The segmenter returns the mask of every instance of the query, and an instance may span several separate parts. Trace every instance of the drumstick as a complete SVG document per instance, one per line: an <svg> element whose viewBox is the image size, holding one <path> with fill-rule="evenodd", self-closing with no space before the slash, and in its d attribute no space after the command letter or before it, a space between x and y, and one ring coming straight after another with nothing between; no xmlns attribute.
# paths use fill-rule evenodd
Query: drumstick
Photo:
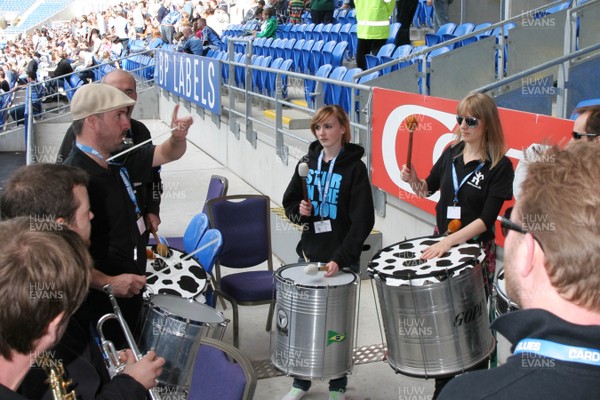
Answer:
<svg viewBox="0 0 600 400"><path fill-rule="evenodd" d="M150 231L154 237L157 243L156 248L157 254L158 254L163 257L167 257L169 253L169 248L165 244L161 242L157 234L155 229L152 227L150 227Z"/></svg>
<svg viewBox="0 0 600 400"><path fill-rule="evenodd" d="M127 149L108 158L106 161L111 161L137 148L142 146L155 139L157 139L170 133L174 131L178 127L174 127L169 130L162 133L152 138L150 138L138 144Z"/></svg>
<svg viewBox="0 0 600 400"><path fill-rule="evenodd" d="M411 166L412 158L413 136L413 131L417 128L418 122L416 117L413 113L405 119L404 123L405 127L409 130L409 137L407 153L406 165L410 170Z"/></svg>
<svg viewBox="0 0 600 400"><path fill-rule="evenodd" d="M314 264L310 264L304 268L304 273L308 275L315 275L320 271L328 271L328 267L325 265L322 266Z"/></svg>
<svg viewBox="0 0 600 400"><path fill-rule="evenodd" d="M192 257L196 254L210 246L217 243L219 239L215 238L192 252L188 254L179 260L178 262L185 261L186 261ZM146 277L147 280L154 277L158 276L158 272L153 273L147 276ZM182 270L177 273L170 276L170 278L173 278L181 274L186 271L182 269ZM163 260L167 265L168 269L169 268L173 267L165 260Z"/></svg>

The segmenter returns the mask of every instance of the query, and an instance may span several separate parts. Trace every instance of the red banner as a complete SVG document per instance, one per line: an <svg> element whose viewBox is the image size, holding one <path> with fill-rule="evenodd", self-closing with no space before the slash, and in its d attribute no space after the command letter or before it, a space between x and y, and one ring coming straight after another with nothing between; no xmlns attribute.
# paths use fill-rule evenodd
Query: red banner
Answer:
<svg viewBox="0 0 600 400"><path fill-rule="evenodd" d="M372 184L391 195L408 202L430 213L435 215L435 205L439 198L439 192L426 199L416 198L408 184L400 179L401 166L406 162L409 133L403 122L410 115L416 115L418 123L413 136L412 163L420 178L425 178L443 151L453 140L454 132L457 127L456 118L457 101L377 88L373 88L372 140ZM507 109L500 108L499 112L507 147L507 155L511 160L515 169L523 156L523 151L533 143L548 144L563 143L569 140L573 125L573 121ZM514 203L506 202L503 210Z"/></svg>

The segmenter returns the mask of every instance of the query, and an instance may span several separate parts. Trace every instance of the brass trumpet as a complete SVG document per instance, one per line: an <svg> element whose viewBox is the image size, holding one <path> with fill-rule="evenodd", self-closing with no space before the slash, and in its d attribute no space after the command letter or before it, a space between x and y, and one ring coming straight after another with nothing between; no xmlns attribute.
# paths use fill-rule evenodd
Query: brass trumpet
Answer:
<svg viewBox="0 0 600 400"><path fill-rule="evenodd" d="M104 323L110 319L114 319L118 321L122 329L128 343L129 347L132 351L137 362L143 358L139 350L132 334L122 314L116 299L113 294L111 285L108 284L103 287L103 291L107 294L113 307L114 313L110 313L105 315L100 318L97 324L97 331L101 340L101 345L111 378L124 370L125 364L121 362L115 347L113 343L105 338L102 329ZM150 389L149 393L151 400L160 400L160 397L154 389Z"/></svg>
<svg viewBox="0 0 600 400"><path fill-rule="evenodd" d="M54 360L47 355L43 355L36 361L48 375L47 383L49 384L53 400L76 400L77 396L74 390L68 391L72 384L72 381L64 378L64 368L62 362L58 360Z"/></svg>

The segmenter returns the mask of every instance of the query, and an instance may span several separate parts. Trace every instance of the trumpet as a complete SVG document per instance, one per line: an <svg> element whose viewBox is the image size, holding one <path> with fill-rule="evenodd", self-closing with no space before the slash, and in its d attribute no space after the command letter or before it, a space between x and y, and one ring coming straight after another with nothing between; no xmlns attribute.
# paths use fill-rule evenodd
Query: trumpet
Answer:
<svg viewBox="0 0 600 400"><path fill-rule="evenodd" d="M76 400L77 396L74 390L68 391L72 384L72 381L64 378L64 368L62 362L58 360L54 360L50 357L46 355L42 355L36 362L41 366L48 376L47 384L49 384L53 400Z"/></svg>
<svg viewBox="0 0 600 400"><path fill-rule="evenodd" d="M110 319L114 319L118 321L122 329L128 343L129 347L132 351L137 362L143 358L139 350L131 332L122 314L116 299L113 294L111 285L108 284L103 287L103 291L108 295L115 313L110 313L103 316L98 320L97 327L97 331L101 341L102 352L103 352L111 378L123 371L125 364L121 362L115 347L113 343L105 338L102 329L104 323ZM160 400L160 396L156 393L155 389L150 389L149 393L151 400Z"/></svg>

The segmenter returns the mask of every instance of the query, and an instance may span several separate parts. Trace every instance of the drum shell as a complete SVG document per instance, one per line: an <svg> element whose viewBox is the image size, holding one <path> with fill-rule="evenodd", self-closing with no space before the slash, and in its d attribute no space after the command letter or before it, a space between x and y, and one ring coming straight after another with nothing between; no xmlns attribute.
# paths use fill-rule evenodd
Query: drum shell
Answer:
<svg viewBox="0 0 600 400"><path fill-rule="evenodd" d="M510 299L507 293L504 276L504 267L502 266L498 268L494 281L494 310L495 314L494 317L497 318L509 312L519 309L519 306ZM508 358L511 354L511 343L503 335L496 331L497 345L497 365L499 366L505 364Z"/></svg>
<svg viewBox="0 0 600 400"><path fill-rule="evenodd" d="M144 306L144 322L138 346L142 355L151 350L165 359L162 373L157 379L159 384L168 387L179 388L183 392L190 387L195 358L200 345L200 339L204 337L221 340L224 334L228 321L224 319L221 313L206 305L197 303L191 299L185 299L169 295L156 295L148 300ZM167 297L185 307L191 307L197 311L197 320L178 316L176 310L168 310L156 305L151 301L162 296ZM202 321L202 319L211 320L208 322Z"/></svg>
<svg viewBox="0 0 600 400"><path fill-rule="evenodd" d="M358 276L352 272L352 283L343 285L312 287L298 284L291 280L282 277L281 273L287 268L297 267L301 268L307 264L294 264L279 269L276 275L276 328L272 334L272 362L276 368L288 375L304 379L320 378L331 379L342 377L352 369L354 336L358 287ZM330 340L330 332L341 333L345 337L340 341Z"/></svg>
<svg viewBox="0 0 600 400"><path fill-rule="evenodd" d="M381 307L388 349L388 361L394 370L407 375L423 377L437 377L450 376L476 365L488 357L494 346L494 340L489 327L489 320L480 263L473 268L462 269L459 274L438 283L432 283L419 286L390 286L386 284L385 277L374 276Z"/></svg>

